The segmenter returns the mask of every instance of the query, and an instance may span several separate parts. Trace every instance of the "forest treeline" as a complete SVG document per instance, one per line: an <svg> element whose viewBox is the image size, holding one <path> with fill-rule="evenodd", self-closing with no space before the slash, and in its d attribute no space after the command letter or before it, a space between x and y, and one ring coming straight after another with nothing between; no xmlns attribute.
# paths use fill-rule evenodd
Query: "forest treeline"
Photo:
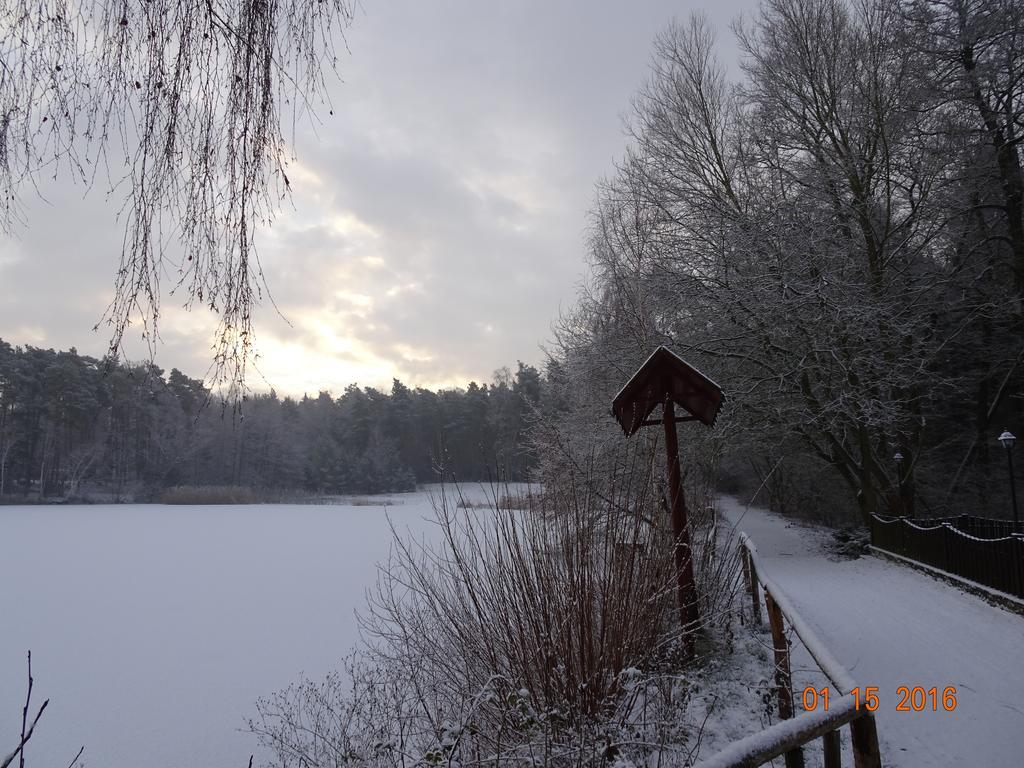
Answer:
<svg viewBox="0 0 1024 768"><path fill-rule="evenodd" d="M434 482L443 477L461 480L526 479L533 461L526 439L526 424L543 397L543 378L536 368L520 363L514 373L501 368L489 384L470 383L465 389L432 390L409 387L394 379L390 392L350 385L337 398L326 392L296 399L271 393L247 395L239 410L175 368L166 374L154 365L129 365L109 358L97 359L69 351L14 346L0 339L0 498L159 499L161 490L181 486L229 486L320 494L393 492L413 489L417 483Z"/></svg>

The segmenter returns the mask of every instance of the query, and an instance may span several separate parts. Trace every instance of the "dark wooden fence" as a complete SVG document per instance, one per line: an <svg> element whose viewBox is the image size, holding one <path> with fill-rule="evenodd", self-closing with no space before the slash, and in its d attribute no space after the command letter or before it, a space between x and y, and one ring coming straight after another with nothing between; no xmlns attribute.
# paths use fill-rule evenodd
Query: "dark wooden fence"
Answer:
<svg viewBox="0 0 1024 768"><path fill-rule="evenodd" d="M775 680L781 721L764 730L732 743L718 753L699 763L697 768L755 768L783 755L786 768L804 768L803 746L818 738L822 739L824 768L841 768L840 729L849 724L852 744L854 768L881 768L880 750L874 716L867 709L860 707L854 693L858 685L799 615L781 588L770 579L758 559L756 547L745 534L740 533L741 557L745 585L749 594L753 622L762 623L761 590L772 636L775 662ZM794 706L791 675L789 642L785 630L787 623L802 642L839 695L829 706L796 714Z"/></svg>
<svg viewBox="0 0 1024 768"><path fill-rule="evenodd" d="M1014 523L1010 520L978 517L964 514L949 518L944 518L940 521L947 523L960 532L977 538L988 539L997 539L1009 537L1014 533L1019 531L1014 531ZM931 520L927 522L934 524Z"/></svg>
<svg viewBox="0 0 1024 768"><path fill-rule="evenodd" d="M1011 522L963 516L933 520L913 520L903 517L871 516L870 527L872 546L885 552L897 555L1016 597L1024 598L1024 535L1013 533Z"/></svg>

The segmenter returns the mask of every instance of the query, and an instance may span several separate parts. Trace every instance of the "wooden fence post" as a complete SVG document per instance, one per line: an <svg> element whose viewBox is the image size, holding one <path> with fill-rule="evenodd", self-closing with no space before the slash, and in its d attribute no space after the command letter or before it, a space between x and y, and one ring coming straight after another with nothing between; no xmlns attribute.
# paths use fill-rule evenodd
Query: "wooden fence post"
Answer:
<svg viewBox="0 0 1024 768"><path fill-rule="evenodd" d="M853 720L850 724L854 761L855 768L881 768L880 752L874 715L867 713Z"/></svg>
<svg viewBox="0 0 1024 768"><path fill-rule="evenodd" d="M758 579L756 571L756 567L753 562L748 547L744 544L741 558L749 592L751 597L752 605L752 617L754 626L761 626L760 600Z"/></svg>
<svg viewBox="0 0 1024 768"><path fill-rule="evenodd" d="M824 768L841 768L841 754L840 735L838 730L833 730L824 734L822 738L824 763Z"/></svg>
<svg viewBox="0 0 1024 768"><path fill-rule="evenodd" d="M773 642L775 665L775 679L779 703L779 714L781 719L790 719L794 716L789 648L784 629L782 612L773 598L770 592L765 590L765 598ZM785 754L785 768L804 768L804 763L802 749L798 747Z"/></svg>
<svg viewBox="0 0 1024 768"><path fill-rule="evenodd" d="M1011 557L1017 564L1016 572L1017 580L1015 594L1019 597L1024 598L1024 534L1014 532L1011 536L1011 548L1010 546ZM1019 555L1015 557L1013 543L1017 543Z"/></svg>

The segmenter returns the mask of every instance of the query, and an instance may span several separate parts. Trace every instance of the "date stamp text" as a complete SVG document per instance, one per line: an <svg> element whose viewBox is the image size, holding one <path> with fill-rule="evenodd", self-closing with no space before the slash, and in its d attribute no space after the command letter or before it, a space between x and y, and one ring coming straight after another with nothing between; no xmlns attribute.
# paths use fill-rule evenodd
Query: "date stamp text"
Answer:
<svg viewBox="0 0 1024 768"><path fill-rule="evenodd" d="M895 710L901 712L954 712L957 707L957 692L955 686L947 686L941 689L937 687L909 686L896 687L896 703ZM830 697L838 694L827 687L817 688L809 686L803 690L802 704L805 711L814 711L820 708L828 712ZM856 710L876 711L880 707L879 687L875 686L853 688L849 693L854 696Z"/></svg>

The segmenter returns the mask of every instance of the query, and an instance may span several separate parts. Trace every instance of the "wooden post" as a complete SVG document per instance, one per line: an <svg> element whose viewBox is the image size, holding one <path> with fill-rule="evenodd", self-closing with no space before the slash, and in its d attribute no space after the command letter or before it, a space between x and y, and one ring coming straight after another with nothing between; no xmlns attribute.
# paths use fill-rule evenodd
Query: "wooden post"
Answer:
<svg viewBox="0 0 1024 768"><path fill-rule="evenodd" d="M765 596L767 609L772 636L775 662L775 680L779 703L779 714L781 719L791 719L794 714L789 649L784 630L782 611L766 589ZM802 749L798 747L785 754L785 768L803 768L804 764Z"/></svg>
<svg viewBox="0 0 1024 768"><path fill-rule="evenodd" d="M824 768L841 768L841 758L840 735L838 730L832 730L824 734L822 738L824 763Z"/></svg>
<svg viewBox="0 0 1024 768"><path fill-rule="evenodd" d="M756 569L751 557L749 549L745 543L742 546L741 561L752 603L752 617L754 626L760 626L761 620L759 586Z"/></svg>
<svg viewBox="0 0 1024 768"><path fill-rule="evenodd" d="M749 593L751 581L749 553L745 544L741 544L740 555L741 563L745 586L746 586ZM752 614L752 623L756 623L754 620Z"/></svg>
<svg viewBox="0 0 1024 768"><path fill-rule="evenodd" d="M881 759L876 726L873 714L867 713L853 720L850 724L854 763L855 768L881 768Z"/></svg>
<svg viewBox="0 0 1024 768"><path fill-rule="evenodd" d="M689 626L691 630L685 634L689 638L699 619L697 596L693 566L692 548L689 535L685 502L682 486L677 437L673 401L666 397L663 413L663 422L666 440L667 469L668 473L671 517L675 541L674 554L678 588L678 599L681 625L685 628ZM686 642L692 651L692 639Z"/></svg>

